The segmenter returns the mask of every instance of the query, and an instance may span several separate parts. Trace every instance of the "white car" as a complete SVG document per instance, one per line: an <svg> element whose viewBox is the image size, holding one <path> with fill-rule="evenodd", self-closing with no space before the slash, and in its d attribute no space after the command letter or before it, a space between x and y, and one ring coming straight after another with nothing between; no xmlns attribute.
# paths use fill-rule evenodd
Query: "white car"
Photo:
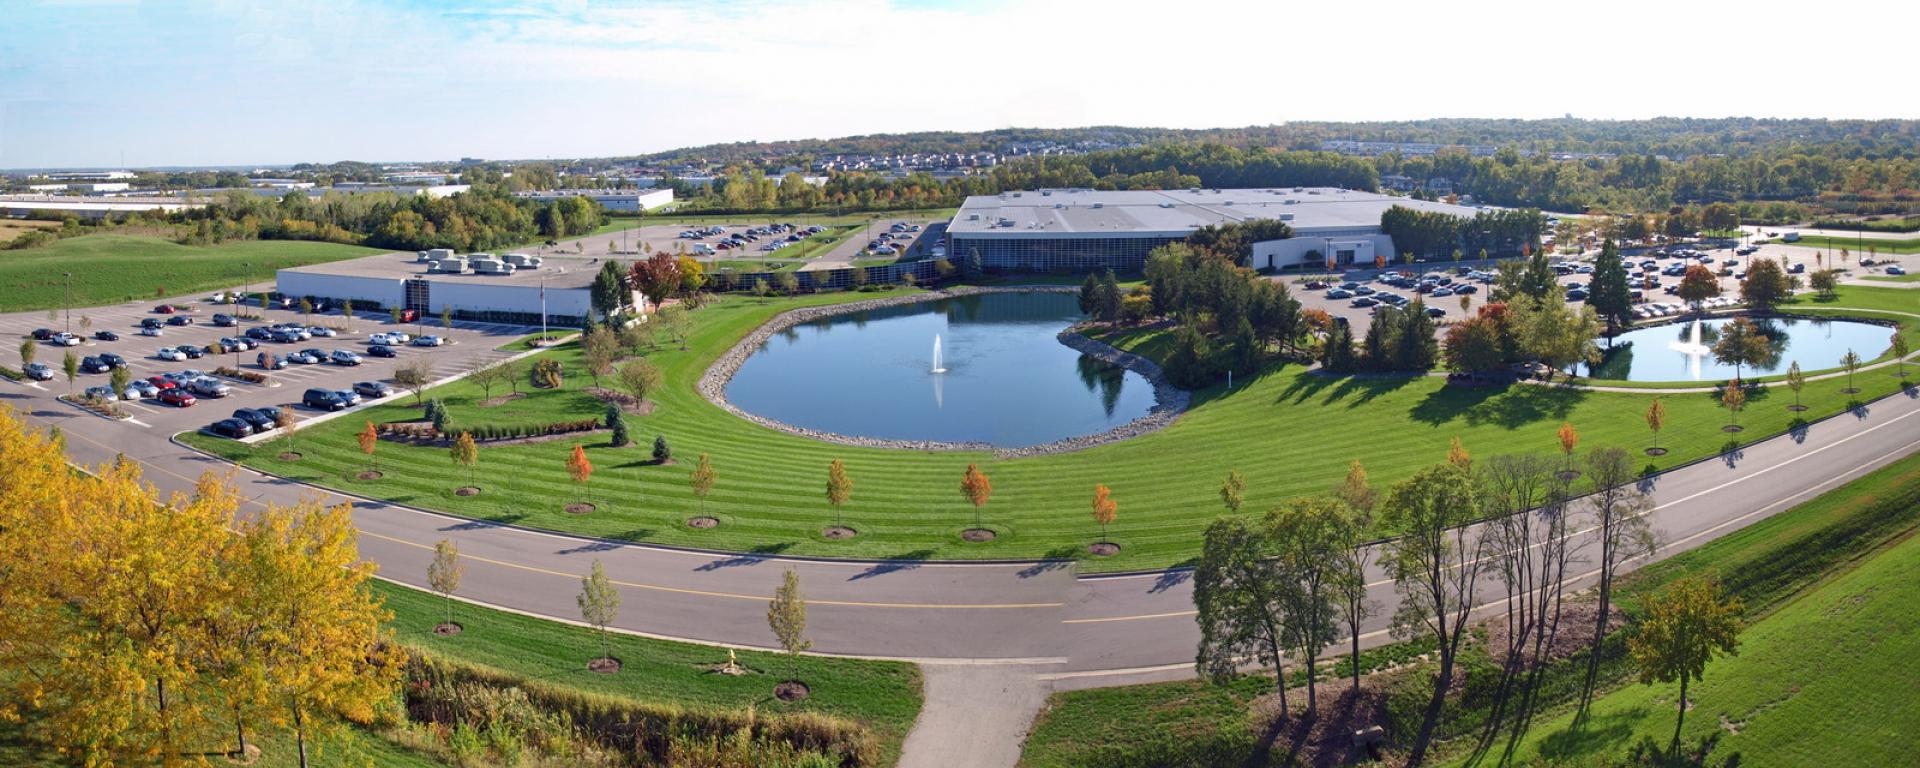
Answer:
<svg viewBox="0 0 1920 768"><path fill-rule="evenodd" d="M54 334L50 341L53 345L70 347L81 345L82 341L80 337L70 333L63 332Z"/></svg>
<svg viewBox="0 0 1920 768"><path fill-rule="evenodd" d="M436 347L444 344L445 340L438 336L432 335L425 335L414 339L410 342L415 346L430 347Z"/></svg>
<svg viewBox="0 0 1920 768"><path fill-rule="evenodd" d="M312 326L305 329L311 337L333 337L337 335L333 329L320 326Z"/></svg>
<svg viewBox="0 0 1920 768"><path fill-rule="evenodd" d="M146 398L157 397L160 391L158 387L145 380L136 380L131 382L123 394L125 399L132 400Z"/></svg>
<svg viewBox="0 0 1920 768"><path fill-rule="evenodd" d="M155 352L155 357L162 360L173 361L183 361L187 359L186 354L173 347L163 347Z"/></svg>
<svg viewBox="0 0 1920 768"><path fill-rule="evenodd" d="M140 334L144 336L157 337L164 335L161 328L148 326L149 327L141 327Z"/></svg>

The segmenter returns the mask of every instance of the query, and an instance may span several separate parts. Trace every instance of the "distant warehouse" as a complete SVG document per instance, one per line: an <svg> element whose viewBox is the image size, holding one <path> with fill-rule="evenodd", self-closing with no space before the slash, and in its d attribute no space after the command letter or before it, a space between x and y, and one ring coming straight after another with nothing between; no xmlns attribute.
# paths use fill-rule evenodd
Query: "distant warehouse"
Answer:
<svg viewBox="0 0 1920 768"><path fill-rule="evenodd" d="M947 230L949 253L957 260L972 260L977 253L979 266L990 271L1084 271L1093 269L1138 270L1153 249L1184 239L1199 227L1273 218L1290 224L1294 238L1255 243L1251 266L1270 270L1322 266L1329 253L1340 265L1372 263L1378 256L1395 254L1392 239L1381 231L1381 215L1394 206L1470 218L1479 211L1475 208L1344 189L1291 187L1255 189L1199 189L1152 191L1107 191L1083 189L1048 189L973 196L965 201Z"/></svg>
<svg viewBox="0 0 1920 768"><path fill-rule="evenodd" d="M672 189L662 189L641 190L611 189L577 189L516 192L516 196L540 202L546 202L569 197L586 197L597 202L608 211L634 213L657 209L672 203L674 198Z"/></svg>
<svg viewBox="0 0 1920 768"><path fill-rule="evenodd" d="M545 319L555 325L582 325L592 311L590 286L603 264L600 258L537 256L526 254L456 254L448 249L388 253L356 259L278 270L277 290L285 296L328 300L333 305L350 299L363 315L397 306L429 317L449 309L456 317L481 321L534 325Z"/></svg>

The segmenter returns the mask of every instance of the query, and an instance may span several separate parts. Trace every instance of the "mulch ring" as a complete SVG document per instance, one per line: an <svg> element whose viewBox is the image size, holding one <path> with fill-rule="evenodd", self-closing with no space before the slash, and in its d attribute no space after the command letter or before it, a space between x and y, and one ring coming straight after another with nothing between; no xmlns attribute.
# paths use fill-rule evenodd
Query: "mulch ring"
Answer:
<svg viewBox="0 0 1920 768"><path fill-rule="evenodd" d="M1088 553L1101 557L1109 557L1118 554L1120 550L1120 545L1110 542L1096 542L1087 547Z"/></svg>
<svg viewBox="0 0 1920 768"><path fill-rule="evenodd" d="M1668 454L1668 449L1655 447L1645 449L1645 454L1649 456L1662 456Z"/></svg>
<svg viewBox="0 0 1920 768"><path fill-rule="evenodd" d="M451 637L459 634L463 631L463 627L460 623L448 622L436 625L432 632L436 635L446 637Z"/></svg>
<svg viewBox="0 0 1920 768"><path fill-rule="evenodd" d="M720 521L716 518L708 516L696 516L686 520L686 525L691 528L698 529L710 529L715 528L719 525Z"/></svg>
<svg viewBox="0 0 1920 768"><path fill-rule="evenodd" d="M381 479L385 475L381 472L376 470L361 471L356 475L356 479L363 481L371 481Z"/></svg>
<svg viewBox="0 0 1920 768"><path fill-rule="evenodd" d="M1577 470L1563 470L1555 473L1555 476L1562 481L1571 481L1580 477L1583 474Z"/></svg>
<svg viewBox="0 0 1920 768"><path fill-rule="evenodd" d="M475 404L479 407L489 408L498 406L527 396L528 393L514 392L499 396L487 398Z"/></svg>
<svg viewBox="0 0 1920 768"><path fill-rule="evenodd" d="M822 530L822 536L827 539L832 540L843 540L852 538L858 535L856 530L850 527L835 525L837 526L830 526Z"/></svg>
<svg viewBox="0 0 1920 768"><path fill-rule="evenodd" d="M565 505L564 510L569 514L582 515L594 512L597 508L595 504L584 502L576 502Z"/></svg>
<svg viewBox="0 0 1920 768"><path fill-rule="evenodd" d="M303 454L298 452L288 451L279 454L277 458L282 461L297 461L303 459Z"/></svg>
<svg viewBox="0 0 1920 768"><path fill-rule="evenodd" d="M1729 424L1722 427L1722 431L1726 433L1738 433L1744 430L1743 426Z"/></svg>
<svg viewBox="0 0 1920 768"><path fill-rule="evenodd" d="M810 694L810 689L805 683L793 680L778 683L774 689L774 696L783 701L797 701L807 698Z"/></svg>
<svg viewBox="0 0 1920 768"><path fill-rule="evenodd" d="M628 413L644 416L652 414L656 407L656 403L650 400L637 402L630 394L604 388L589 386L582 390L605 403L614 403L620 405L623 410Z"/></svg>
<svg viewBox="0 0 1920 768"><path fill-rule="evenodd" d="M587 665L588 670L598 674L609 675L618 672L622 667L622 663L617 659L609 657L601 657L590 661Z"/></svg>
<svg viewBox="0 0 1920 768"><path fill-rule="evenodd" d="M1797 413L1806 411L1809 407L1801 404L1787 405L1787 410Z"/></svg>
<svg viewBox="0 0 1920 768"><path fill-rule="evenodd" d="M481 491L480 487L468 486L457 488L454 492L457 496L468 497L478 495Z"/></svg>
<svg viewBox="0 0 1920 768"><path fill-rule="evenodd" d="M961 539L970 542L985 542L994 540L997 536L996 532L990 529L978 528L971 528L961 531Z"/></svg>

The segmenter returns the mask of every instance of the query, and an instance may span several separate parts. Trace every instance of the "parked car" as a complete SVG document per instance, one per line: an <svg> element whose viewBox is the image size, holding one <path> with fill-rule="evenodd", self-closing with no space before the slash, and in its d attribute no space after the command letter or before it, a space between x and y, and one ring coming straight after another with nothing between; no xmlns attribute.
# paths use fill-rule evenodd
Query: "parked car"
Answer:
<svg viewBox="0 0 1920 768"><path fill-rule="evenodd" d="M176 348L189 359L198 359L202 357L206 354L206 350L202 347L191 345L181 345Z"/></svg>
<svg viewBox="0 0 1920 768"><path fill-rule="evenodd" d="M322 388L312 388L305 392L302 399L302 404L309 407L327 411L333 411L345 409L348 405L336 392Z"/></svg>
<svg viewBox="0 0 1920 768"><path fill-rule="evenodd" d="M110 387L104 386L92 386L85 389L82 394L83 398L90 400L110 401L117 400L118 396Z"/></svg>
<svg viewBox="0 0 1920 768"><path fill-rule="evenodd" d="M232 387L212 377L208 376L195 379L188 385L188 389L198 395L213 398L224 398L232 393Z"/></svg>
<svg viewBox="0 0 1920 768"><path fill-rule="evenodd" d="M1438 318L1446 316L1446 311L1440 307L1427 307L1425 310L1426 315L1433 318Z"/></svg>
<svg viewBox="0 0 1920 768"><path fill-rule="evenodd" d="M147 382L158 390L163 391L173 389L178 386L176 382L169 378L163 375L156 375L146 379Z"/></svg>
<svg viewBox="0 0 1920 768"><path fill-rule="evenodd" d="M284 356L271 352L261 352L256 357L256 364L260 367L267 370L278 370L286 368L288 364L287 360Z"/></svg>
<svg viewBox="0 0 1920 768"><path fill-rule="evenodd" d="M80 361L79 368L82 373L103 373L111 370L111 366L106 363L96 356L87 356Z"/></svg>
<svg viewBox="0 0 1920 768"><path fill-rule="evenodd" d="M156 397L161 390L150 382L145 380L134 380L128 386L126 391L128 399L134 399L152 397Z"/></svg>
<svg viewBox="0 0 1920 768"><path fill-rule="evenodd" d="M1452 291L1456 294L1473 294L1478 292L1478 287L1470 284L1462 284L1454 287Z"/></svg>
<svg viewBox="0 0 1920 768"><path fill-rule="evenodd" d="M108 330L95 331L93 335L96 340L112 342L120 340L119 335L115 332Z"/></svg>
<svg viewBox="0 0 1920 768"><path fill-rule="evenodd" d="M220 327L233 327L237 325L237 319L228 313L215 313L211 318L213 325Z"/></svg>
<svg viewBox="0 0 1920 768"><path fill-rule="evenodd" d="M1354 294L1349 290L1341 288L1336 288L1326 292L1326 297L1330 299L1347 299L1352 298Z"/></svg>
<svg viewBox="0 0 1920 768"><path fill-rule="evenodd" d="M338 396L349 406L359 405L363 402L361 396L350 389L346 390L336 390L335 393Z"/></svg>
<svg viewBox="0 0 1920 768"><path fill-rule="evenodd" d="M367 354L373 357L392 358L397 356L393 347L383 344L374 344L368 348Z"/></svg>
<svg viewBox="0 0 1920 768"><path fill-rule="evenodd" d="M174 326L186 326L194 324L194 320L191 316L183 315L175 315L167 319L167 324Z"/></svg>
<svg viewBox="0 0 1920 768"><path fill-rule="evenodd" d="M169 405L182 408L193 406L198 400L190 393L178 387L162 391L158 397L159 402Z"/></svg>
<svg viewBox="0 0 1920 768"><path fill-rule="evenodd" d="M272 339L272 332L263 327L248 328L243 335L248 339L258 341L264 341Z"/></svg>
<svg viewBox="0 0 1920 768"><path fill-rule="evenodd" d="M35 340L44 342L52 339L55 332L47 328L36 328L30 334L31 338Z"/></svg>
<svg viewBox="0 0 1920 768"><path fill-rule="evenodd" d="M1361 308L1376 306L1379 302L1371 297L1365 296L1361 296L1352 300L1350 305L1354 307Z"/></svg>
<svg viewBox="0 0 1920 768"><path fill-rule="evenodd" d="M54 379L54 370L49 366L42 363L32 363L25 366L23 372L30 378L39 381L47 381Z"/></svg>
<svg viewBox="0 0 1920 768"><path fill-rule="evenodd" d="M262 412L260 409L242 408L233 411L233 418L245 423L255 432L265 432L275 427L275 417Z"/></svg>
<svg viewBox="0 0 1920 768"><path fill-rule="evenodd" d="M335 337L338 333L332 329L322 326L309 326L306 329L310 337L323 337L328 338Z"/></svg>
<svg viewBox="0 0 1920 768"><path fill-rule="evenodd" d="M159 337L163 335L161 328L156 326L147 326L141 328L139 335L151 337Z"/></svg>
<svg viewBox="0 0 1920 768"><path fill-rule="evenodd" d="M1898 265L1890 265L1885 270L1886 275L1901 276L1908 274L1905 269Z"/></svg>
<svg viewBox="0 0 1920 768"><path fill-rule="evenodd" d="M141 320L139 326L143 328L159 328L164 324L160 319L148 317Z"/></svg>
<svg viewBox="0 0 1920 768"><path fill-rule="evenodd" d="M336 365L349 366L356 366L362 364L363 360L360 355L350 351L342 349L336 349L329 356L330 361Z"/></svg>
<svg viewBox="0 0 1920 768"><path fill-rule="evenodd" d="M53 335L50 343L57 346L70 347L82 345L83 341L79 336L70 333L62 332Z"/></svg>
<svg viewBox="0 0 1920 768"><path fill-rule="evenodd" d="M375 399L391 396L395 390L383 382L373 381L354 382L352 390L366 398Z"/></svg>
<svg viewBox="0 0 1920 768"><path fill-rule="evenodd" d="M177 308L170 304L162 304L155 307L153 311L160 314L174 314L177 310Z"/></svg>
<svg viewBox="0 0 1920 768"><path fill-rule="evenodd" d="M217 436L235 439L247 437L254 433L252 425L246 421L236 418L230 418L217 421L209 425L208 431Z"/></svg>
<svg viewBox="0 0 1920 768"><path fill-rule="evenodd" d="M320 362L322 358L312 354L312 350L301 350L288 353L285 358L289 362L300 364L316 364Z"/></svg>
<svg viewBox="0 0 1920 768"><path fill-rule="evenodd" d="M424 335L414 339L410 342L415 346L430 347L436 347L441 346L446 342L443 338L436 335Z"/></svg>
<svg viewBox="0 0 1920 768"><path fill-rule="evenodd" d="M174 347L162 347L156 351L155 357L162 360L173 361L183 361L187 359L186 355L178 349Z"/></svg>

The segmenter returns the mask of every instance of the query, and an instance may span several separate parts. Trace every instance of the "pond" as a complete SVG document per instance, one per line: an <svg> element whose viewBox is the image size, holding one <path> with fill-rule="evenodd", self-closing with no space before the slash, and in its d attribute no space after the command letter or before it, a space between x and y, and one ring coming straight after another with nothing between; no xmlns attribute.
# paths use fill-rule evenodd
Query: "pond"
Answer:
<svg viewBox="0 0 1920 768"><path fill-rule="evenodd" d="M725 389L728 400L744 411L799 427L844 435L893 440L987 443L999 448L1023 447L1103 432L1148 414L1156 402L1152 385L1142 375L1091 358L1058 342L1057 332L1082 319L1075 295L1059 293L987 293L848 314L803 324L774 335L744 362ZM933 371L936 337L944 373Z"/></svg>
<svg viewBox="0 0 1920 768"><path fill-rule="evenodd" d="M1736 368L1716 362L1710 350L1731 318L1713 318L1696 321L1689 320L1626 332L1615 339L1611 353L1601 341L1606 360L1592 371L1591 378L1634 381L1706 381L1731 379ZM1840 368L1845 354L1852 349L1864 362L1882 354L1891 344L1893 328L1859 321L1800 318L1750 318L1768 341L1769 355L1761 364L1741 367L1740 375L1750 378L1785 374L1796 361L1803 372Z"/></svg>

